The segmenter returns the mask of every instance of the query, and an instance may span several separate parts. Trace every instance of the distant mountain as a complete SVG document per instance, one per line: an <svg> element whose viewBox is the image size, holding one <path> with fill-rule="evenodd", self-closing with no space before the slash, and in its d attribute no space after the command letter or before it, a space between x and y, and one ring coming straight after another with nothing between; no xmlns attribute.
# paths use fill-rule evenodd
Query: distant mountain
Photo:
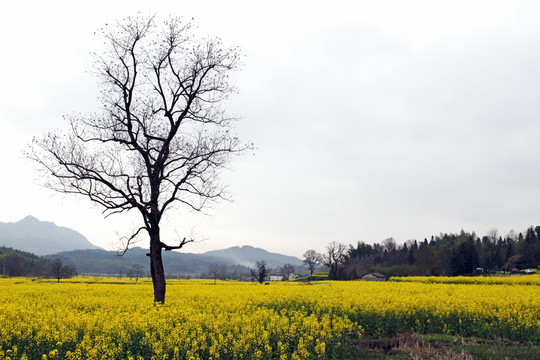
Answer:
<svg viewBox="0 0 540 360"><path fill-rule="evenodd" d="M293 256L288 256L276 253L272 253L260 248L246 245L241 247L237 246L225 249L205 252L202 255L221 259L222 262L227 262L247 266L253 266L257 261L264 260L270 268L277 268L282 266L285 264L290 264L296 266L301 266L303 261Z"/></svg>
<svg viewBox="0 0 540 360"><path fill-rule="evenodd" d="M139 264L143 266L146 274L150 272L149 265L149 257L145 255L150 251L139 247L134 247L126 252L123 256L119 256L117 252L113 251L99 250L95 249L91 250L78 250L63 252L45 256L48 258L60 258L63 262L75 264L80 274L97 274L110 275L122 273L126 275L134 264ZM220 260L212 257L204 257L198 254L174 252L175 251L163 251L163 261L166 274L187 274L192 275L207 271L210 264L216 262L221 264Z"/></svg>
<svg viewBox="0 0 540 360"><path fill-rule="evenodd" d="M63 251L67 251L81 249L100 249L99 247L92 244L80 233L68 228L58 226L51 222L41 221L32 216L28 216L17 222L13 223L0 223L0 246L5 246L39 255L53 254Z"/></svg>
<svg viewBox="0 0 540 360"><path fill-rule="evenodd" d="M263 249L247 246L237 247L207 252L203 254L185 253L170 251L163 251L163 261L166 274L179 275L194 275L207 272L211 264L226 264L231 270L236 267L247 271L247 267L251 266L260 260L265 260L270 268L276 269L288 263L299 267L303 264L298 258L269 252ZM144 265L145 273L149 273L149 259L146 255L149 250L138 247L129 250L122 256L118 256L116 252L96 249L90 250L74 250L46 256L48 258L60 258L63 262L75 264L80 274L101 274L110 275L122 273L126 275L134 264Z"/></svg>

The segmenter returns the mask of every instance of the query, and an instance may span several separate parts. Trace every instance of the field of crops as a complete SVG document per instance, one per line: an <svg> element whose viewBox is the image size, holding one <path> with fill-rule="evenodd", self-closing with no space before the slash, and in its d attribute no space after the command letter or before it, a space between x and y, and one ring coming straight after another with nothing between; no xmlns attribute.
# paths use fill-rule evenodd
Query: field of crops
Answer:
<svg viewBox="0 0 540 360"><path fill-rule="evenodd" d="M166 304L157 306L152 303L152 287L149 281L103 278L78 278L57 282L36 279L14 278L0 280L0 359L277 359L347 359L355 345L364 338L406 333L453 334L486 338L503 338L540 344L540 285L492 284L484 280L476 284L453 284L420 282L367 282L273 283L266 285L237 282L174 281L168 283Z"/></svg>
<svg viewBox="0 0 540 360"><path fill-rule="evenodd" d="M396 277L392 277L391 281L398 282L409 282L430 283L453 284L469 284L476 285L480 284L491 285L503 284L510 285L533 285L540 286L540 275L530 275L514 276L510 275L504 276L505 275L497 276L459 276L450 277L442 276L432 276L428 277L420 276Z"/></svg>

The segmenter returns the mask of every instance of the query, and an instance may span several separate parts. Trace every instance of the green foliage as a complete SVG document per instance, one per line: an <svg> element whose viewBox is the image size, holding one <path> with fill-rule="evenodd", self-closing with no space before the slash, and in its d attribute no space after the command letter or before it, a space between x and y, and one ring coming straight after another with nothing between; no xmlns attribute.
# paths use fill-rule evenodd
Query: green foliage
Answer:
<svg viewBox="0 0 540 360"><path fill-rule="evenodd" d="M380 273L384 275L388 278L395 276L420 276L421 272L415 265L403 264L398 264L390 266L384 266L379 264L372 267L372 272L376 272Z"/></svg>
<svg viewBox="0 0 540 360"><path fill-rule="evenodd" d="M27 252L17 250L5 247L0 247L0 275L7 276L47 276L49 273L52 265L52 261Z"/></svg>
<svg viewBox="0 0 540 360"><path fill-rule="evenodd" d="M309 276L296 278L294 281L306 282L317 281L324 281L329 279L329 273L327 272L320 272L316 273L313 273L315 274Z"/></svg>
<svg viewBox="0 0 540 360"><path fill-rule="evenodd" d="M407 333L392 337L379 337L365 338L354 343L348 348L351 352L349 359L360 359L364 360L387 359L401 360L418 359L461 359L494 360L505 359L522 360L537 359L540 352L540 346L527 343L496 339L466 338L458 336L437 334L431 335L411 334Z"/></svg>
<svg viewBox="0 0 540 360"><path fill-rule="evenodd" d="M496 230L492 230L485 236L479 237L474 232L470 233L463 231L457 234L441 234L420 242L413 240L397 246L389 246L394 239L387 239L385 245L375 243L374 245L359 242L356 247L350 245L341 280L352 280L357 279L368 272L378 272L388 276L446 276L473 275L538 268L540 264L540 226L528 228L525 233L516 234L512 233L505 237L499 236Z"/></svg>

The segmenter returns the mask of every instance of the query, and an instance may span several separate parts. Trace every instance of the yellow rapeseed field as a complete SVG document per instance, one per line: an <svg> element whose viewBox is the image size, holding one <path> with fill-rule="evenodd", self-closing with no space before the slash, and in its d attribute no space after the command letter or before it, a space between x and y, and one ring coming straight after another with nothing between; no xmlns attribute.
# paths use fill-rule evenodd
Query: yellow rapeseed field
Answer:
<svg viewBox="0 0 540 360"><path fill-rule="evenodd" d="M524 275L518 276L514 275L488 276L456 276L452 277L442 276L433 276L427 277L421 276L393 277L392 281L414 282L431 283L462 284L483 284L492 285L497 284L520 285L540 285L540 274L533 275Z"/></svg>
<svg viewBox="0 0 540 360"><path fill-rule="evenodd" d="M79 278L57 282L34 279L0 279L0 359L288 359L347 358L347 350L362 336L390 335L404 332L437 333L497 337L540 342L540 286L512 284L440 284L417 282L370 282L272 283L268 286L251 283L196 281L168 281L166 305L153 305L151 282L113 279Z"/></svg>

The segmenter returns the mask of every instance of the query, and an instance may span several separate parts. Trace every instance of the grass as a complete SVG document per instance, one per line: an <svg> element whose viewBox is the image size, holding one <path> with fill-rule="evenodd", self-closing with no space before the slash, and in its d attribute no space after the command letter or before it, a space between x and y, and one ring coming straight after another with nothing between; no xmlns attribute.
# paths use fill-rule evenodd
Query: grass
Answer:
<svg viewBox="0 0 540 360"><path fill-rule="evenodd" d="M540 346L527 343L498 339L494 340L458 337L449 335L430 335L404 334L396 337L386 338L362 338L351 343L350 350L350 359L364 359L368 360L375 359L400 360L412 359L417 360L495 360L540 360Z"/></svg>
<svg viewBox="0 0 540 360"><path fill-rule="evenodd" d="M302 282L320 281L324 281L329 279L328 276L328 272L317 272L319 273L314 273L313 275L302 277L297 278L293 281Z"/></svg>

